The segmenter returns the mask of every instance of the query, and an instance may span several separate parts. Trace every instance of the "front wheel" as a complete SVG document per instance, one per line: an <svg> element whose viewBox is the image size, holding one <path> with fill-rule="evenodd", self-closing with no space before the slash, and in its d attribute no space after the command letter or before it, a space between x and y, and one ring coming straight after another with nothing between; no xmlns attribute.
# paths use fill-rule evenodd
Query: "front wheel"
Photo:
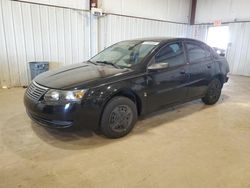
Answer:
<svg viewBox="0 0 250 188"><path fill-rule="evenodd" d="M203 102L208 105L212 105L216 103L219 99L221 94L222 84L219 79L213 79L208 86L208 88L206 94L202 99Z"/></svg>
<svg viewBox="0 0 250 188"><path fill-rule="evenodd" d="M133 128L137 120L137 109L135 103L129 99L125 97L114 97L114 98L110 100L106 106L102 115L100 128L102 132L106 137L111 138L119 138L124 136L128 134Z"/></svg>

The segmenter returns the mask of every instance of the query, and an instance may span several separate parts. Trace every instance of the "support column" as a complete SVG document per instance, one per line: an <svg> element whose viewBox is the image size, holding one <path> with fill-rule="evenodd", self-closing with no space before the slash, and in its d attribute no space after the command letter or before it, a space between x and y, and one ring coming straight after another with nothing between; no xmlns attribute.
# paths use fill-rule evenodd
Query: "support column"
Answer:
<svg viewBox="0 0 250 188"><path fill-rule="evenodd" d="M197 0L192 0L191 8L190 19L190 25L194 25L195 23L196 8L197 4Z"/></svg>
<svg viewBox="0 0 250 188"><path fill-rule="evenodd" d="M90 46L91 54L90 52L91 57L92 57L98 53L98 17L94 16L91 12L90 15L91 13L90 18Z"/></svg>

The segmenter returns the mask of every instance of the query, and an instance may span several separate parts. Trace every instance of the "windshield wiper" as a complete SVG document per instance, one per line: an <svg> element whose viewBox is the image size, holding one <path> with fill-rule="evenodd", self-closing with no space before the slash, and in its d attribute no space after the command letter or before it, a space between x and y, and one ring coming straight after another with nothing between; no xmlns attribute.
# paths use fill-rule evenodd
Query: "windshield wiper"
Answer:
<svg viewBox="0 0 250 188"><path fill-rule="evenodd" d="M95 65L98 65L96 63L90 60L86 61Z"/></svg>
<svg viewBox="0 0 250 188"><path fill-rule="evenodd" d="M95 62L100 63L113 66L114 67L120 69L120 67L115 64L111 62L105 61L97 61Z"/></svg>

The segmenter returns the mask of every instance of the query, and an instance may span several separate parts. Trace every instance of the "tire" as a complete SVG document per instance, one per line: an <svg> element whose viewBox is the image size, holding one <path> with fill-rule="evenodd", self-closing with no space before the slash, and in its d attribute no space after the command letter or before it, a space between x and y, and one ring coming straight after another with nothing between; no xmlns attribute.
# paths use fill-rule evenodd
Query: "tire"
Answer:
<svg viewBox="0 0 250 188"><path fill-rule="evenodd" d="M215 78L216 79L214 79L209 83L207 91L205 95L202 99L203 102L208 105L212 105L216 103L219 99L221 94L222 87L222 83L219 81L221 80L219 80Z"/></svg>
<svg viewBox="0 0 250 188"><path fill-rule="evenodd" d="M120 97L115 97L111 99L105 107L105 108L103 112L101 120L100 125L101 130L104 135L109 138L119 138L124 136L128 134L133 128L137 120L137 108L134 102L128 98L119 96Z"/></svg>

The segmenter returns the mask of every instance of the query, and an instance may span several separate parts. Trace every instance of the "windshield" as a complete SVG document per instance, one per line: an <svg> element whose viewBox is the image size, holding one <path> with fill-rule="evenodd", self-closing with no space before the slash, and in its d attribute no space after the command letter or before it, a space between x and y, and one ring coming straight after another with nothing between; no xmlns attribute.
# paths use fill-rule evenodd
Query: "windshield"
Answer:
<svg viewBox="0 0 250 188"><path fill-rule="evenodd" d="M89 60L92 62L111 64L112 64L117 67L122 68L129 68L134 65L140 63L148 53L152 51L159 43L160 42L148 41L124 41L115 44L105 49L91 59Z"/></svg>

